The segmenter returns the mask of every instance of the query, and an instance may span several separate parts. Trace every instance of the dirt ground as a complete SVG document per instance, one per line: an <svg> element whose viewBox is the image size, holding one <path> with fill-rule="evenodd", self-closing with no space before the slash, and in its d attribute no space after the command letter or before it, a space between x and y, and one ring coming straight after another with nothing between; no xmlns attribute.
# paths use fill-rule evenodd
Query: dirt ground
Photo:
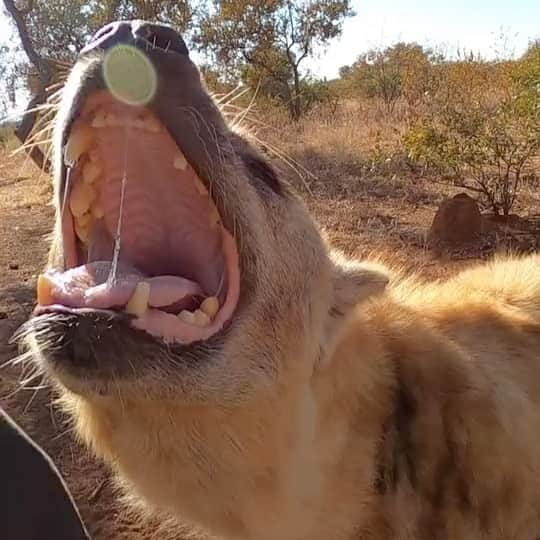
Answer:
<svg viewBox="0 0 540 540"><path fill-rule="evenodd" d="M381 184L375 179L350 178L350 183L342 180L336 189L329 190L327 180L312 183L313 196L306 195L309 206L324 225L337 246L360 255L376 249L391 253L403 262L431 277L440 277L484 254L490 247L480 246L476 252L443 257L437 256L424 247L424 236L434 215L437 205L445 194L441 189L420 180L402 182L394 179ZM61 471L77 502L94 540L122 539L139 540L181 538L163 530L154 523L143 523L129 514L118 500L118 493L107 480L107 471L75 442L65 419L52 403L48 388L39 388L42 383L40 379L27 383L28 388L21 388L20 382L28 375L19 367L9 365L0 369L0 403L51 456ZM17 351L8 341L11 335L28 316L33 306L36 278L45 261L53 211L48 202L50 197L49 180L21 158L13 158L0 153L0 364L16 357Z"/></svg>

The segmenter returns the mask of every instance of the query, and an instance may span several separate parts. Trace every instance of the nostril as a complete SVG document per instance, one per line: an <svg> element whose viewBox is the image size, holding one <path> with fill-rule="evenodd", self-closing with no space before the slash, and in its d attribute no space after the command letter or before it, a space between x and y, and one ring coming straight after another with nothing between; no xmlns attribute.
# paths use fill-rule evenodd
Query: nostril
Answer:
<svg viewBox="0 0 540 540"><path fill-rule="evenodd" d="M184 55L188 55L188 50L182 38L176 31L171 28L165 26L147 25L142 28L138 32L143 39L154 49L160 49L166 51L173 51Z"/></svg>

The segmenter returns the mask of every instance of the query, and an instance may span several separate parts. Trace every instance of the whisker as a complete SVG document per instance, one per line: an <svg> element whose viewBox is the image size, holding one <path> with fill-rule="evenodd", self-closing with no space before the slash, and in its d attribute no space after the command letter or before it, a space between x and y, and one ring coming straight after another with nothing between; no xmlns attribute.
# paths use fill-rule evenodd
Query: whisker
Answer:
<svg viewBox="0 0 540 540"><path fill-rule="evenodd" d="M68 434L75 432L76 427L72 426L68 428L59 433L52 438L52 441L56 441L61 438L67 435Z"/></svg>
<svg viewBox="0 0 540 540"><path fill-rule="evenodd" d="M45 163L49 162L52 154L53 149L52 140L50 144L49 143L44 158L45 156L44 163ZM39 174L38 181L40 181L42 177L42 176L45 172L45 168L42 168Z"/></svg>
<svg viewBox="0 0 540 540"><path fill-rule="evenodd" d="M35 373L34 373L20 382L21 386L24 388L26 388L30 382L31 382L40 376L43 376L43 371L42 373L41 369L37 368Z"/></svg>
<svg viewBox="0 0 540 540"><path fill-rule="evenodd" d="M4 369L11 366L17 366L26 362L31 359L33 355L32 351L27 351L20 354L15 357L4 362L0 364L0 369Z"/></svg>
<svg viewBox="0 0 540 540"><path fill-rule="evenodd" d="M261 80L259 80L259 82L255 91L249 104L241 115L240 120L235 119L233 122L233 125L240 125L249 113L255 102L259 91L260 90Z"/></svg>
<svg viewBox="0 0 540 540"><path fill-rule="evenodd" d="M47 138L49 139L46 139L22 145L15 150L12 151L12 156L16 155L26 150L46 144L51 144L53 139L51 138Z"/></svg>
<svg viewBox="0 0 540 540"><path fill-rule="evenodd" d="M26 413L30 407L38 393L41 389L44 389L48 387L46 386L38 386L34 391L31 396L23 410L23 414L27 414ZM43 375L42 373L42 382L45 377L44 373Z"/></svg>
<svg viewBox="0 0 540 540"><path fill-rule="evenodd" d="M54 128L53 118L51 118L51 113L56 113L56 111L49 111L43 114L37 119L31 132L25 141L25 143L32 142L40 136L47 132L53 132Z"/></svg>
<svg viewBox="0 0 540 540"><path fill-rule="evenodd" d="M291 168L301 180L309 195L314 195L304 176L304 174L315 180L316 176L297 161L281 151L276 147L265 141L260 139L254 135L250 135L254 140L273 154ZM305 173L301 174L301 172Z"/></svg>
<svg viewBox="0 0 540 540"><path fill-rule="evenodd" d="M242 84L238 84L234 89L229 92L218 99L214 98L217 104L227 105L227 104L232 102L232 101L237 99L249 91L248 86L242 89ZM239 95L235 96L233 95L241 89L242 90Z"/></svg>

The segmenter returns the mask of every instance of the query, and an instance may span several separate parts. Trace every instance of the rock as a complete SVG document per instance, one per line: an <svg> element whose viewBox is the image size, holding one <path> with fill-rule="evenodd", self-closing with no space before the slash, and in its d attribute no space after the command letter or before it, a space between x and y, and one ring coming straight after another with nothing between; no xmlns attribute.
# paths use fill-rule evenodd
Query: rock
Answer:
<svg viewBox="0 0 540 540"><path fill-rule="evenodd" d="M17 270L19 269L19 265L15 263L10 263L9 265L9 269L12 270Z"/></svg>
<svg viewBox="0 0 540 540"><path fill-rule="evenodd" d="M478 206L475 200L465 193L460 193L451 198L444 200L440 206L434 218L428 237L430 244L438 245L443 244L450 246L458 246L472 243L480 238L482 231L482 217Z"/></svg>

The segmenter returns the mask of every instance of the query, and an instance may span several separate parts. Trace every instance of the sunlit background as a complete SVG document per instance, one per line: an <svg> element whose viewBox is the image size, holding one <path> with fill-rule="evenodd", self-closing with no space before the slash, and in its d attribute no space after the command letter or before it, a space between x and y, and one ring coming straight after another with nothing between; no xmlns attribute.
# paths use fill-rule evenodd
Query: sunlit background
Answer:
<svg viewBox="0 0 540 540"><path fill-rule="evenodd" d="M515 58L523 54L530 42L540 37L540 2L533 0L517 0L510 2L503 0L457 0L450 2L423 0L408 1L400 0L383 0L371 1L353 0L352 5L356 15L345 20L342 35L330 42L327 48L320 50L316 56L307 60L304 67L318 77L330 79L337 77L340 66L352 64L360 54L371 48L383 48L399 41L414 42L433 48L441 52L448 58L454 58L461 54L473 52L488 60L494 59ZM0 44L15 50L18 40L5 10L0 10ZM25 92L19 92L16 110L20 111L24 105L26 97ZM2 87L0 81L0 91L6 91ZM195 52L195 58L201 57Z"/></svg>

